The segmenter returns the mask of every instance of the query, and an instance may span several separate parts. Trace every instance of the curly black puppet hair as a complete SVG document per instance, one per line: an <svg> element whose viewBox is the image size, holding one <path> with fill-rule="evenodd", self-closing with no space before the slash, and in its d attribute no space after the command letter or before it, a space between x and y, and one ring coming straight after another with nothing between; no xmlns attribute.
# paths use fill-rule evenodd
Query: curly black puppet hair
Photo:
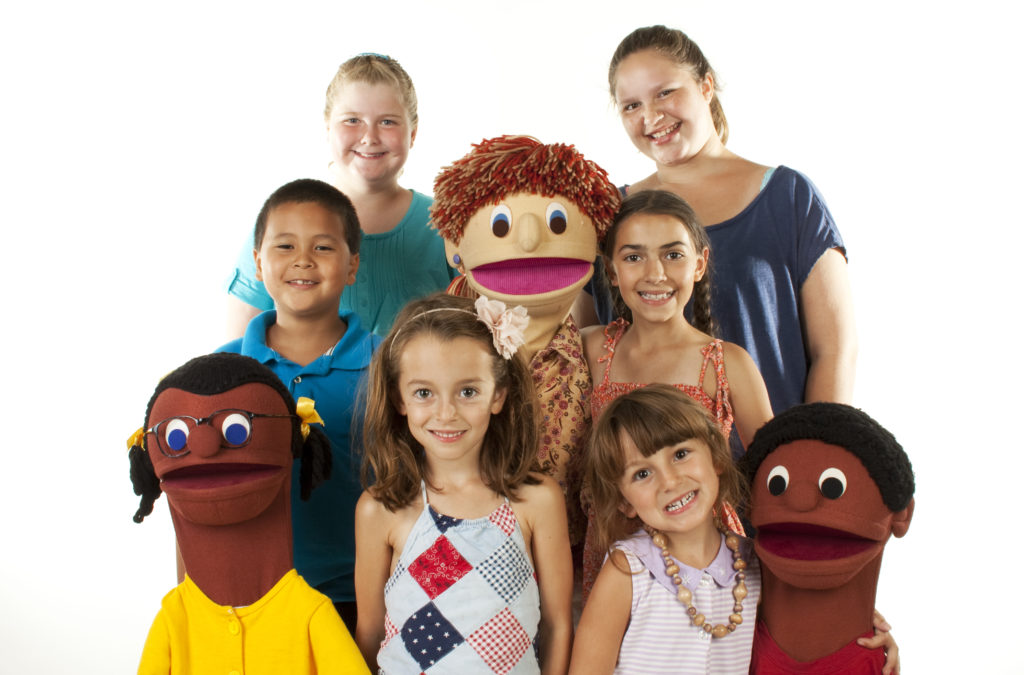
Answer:
<svg viewBox="0 0 1024 675"><path fill-rule="evenodd" d="M288 409L294 411L296 404L286 387L271 370L250 357L227 353L217 353L194 358L170 373L161 380L148 403L143 428L148 428L150 414L155 401L164 390L174 388L193 394L207 396L222 393L248 383L265 384L278 392ZM330 477L332 460L329 440L319 425L311 425L308 437L303 439L301 431L301 420L294 416L292 423L292 455L301 459L300 476L300 494L303 501L308 500L313 489ZM152 511L154 502L162 492L146 447L145 436L129 450L130 476L135 494L141 497L139 508L132 519L139 524Z"/></svg>
<svg viewBox="0 0 1024 675"><path fill-rule="evenodd" d="M843 448L858 457L878 487L884 503L894 513L907 507L915 491L915 480L909 457L891 433L863 411L844 404L824 402L817 402L796 406L778 415L757 431L746 453L737 464L751 482L764 459L779 446L799 440L816 440Z"/></svg>

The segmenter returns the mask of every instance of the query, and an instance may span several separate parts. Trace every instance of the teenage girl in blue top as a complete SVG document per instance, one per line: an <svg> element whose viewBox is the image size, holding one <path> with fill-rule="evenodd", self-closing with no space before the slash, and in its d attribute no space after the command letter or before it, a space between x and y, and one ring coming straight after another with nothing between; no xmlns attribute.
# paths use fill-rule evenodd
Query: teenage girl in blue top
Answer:
<svg viewBox="0 0 1024 675"><path fill-rule="evenodd" d="M620 43L610 62L609 86L626 133L639 150L654 161L655 172L626 188L627 195L650 189L670 190L687 201L706 228L717 270L711 310L720 328L720 337L743 347L755 361L766 383L774 413L808 400L851 401L856 355L856 337L843 242L822 198L808 178L786 167L767 167L744 159L726 148L728 125L717 94L717 77L698 46L680 31L659 26L636 29ZM595 291L597 315L606 325L612 318L606 292ZM576 311L586 325L596 322L585 313L594 306L583 297Z"/></svg>

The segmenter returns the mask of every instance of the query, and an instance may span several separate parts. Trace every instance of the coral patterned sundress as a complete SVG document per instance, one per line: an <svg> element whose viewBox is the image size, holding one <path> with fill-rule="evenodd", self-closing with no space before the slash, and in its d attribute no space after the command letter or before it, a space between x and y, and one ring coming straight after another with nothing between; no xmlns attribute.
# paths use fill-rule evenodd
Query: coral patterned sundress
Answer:
<svg viewBox="0 0 1024 675"><path fill-rule="evenodd" d="M729 396L729 387L725 370L723 344L720 339L714 339L702 349L703 359L697 385L677 384L672 385L705 407L712 415L723 435L728 438L732 430L734 418ZM615 348L629 327L629 322L620 318L605 327L604 353L597 362L606 364L602 381L593 388L591 403L592 419L595 425L604 409L616 398L650 384L634 382L615 382L609 379ZM594 512L590 504L584 503L588 521L583 556L583 599L588 596L603 562L606 552L597 550L594 541L595 531L593 525ZM724 524L731 530L742 535L744 530L735 510L727 504L722 517ZM716 379L716 389L714 399L702 387L709 364L714 368Z"/></svg>

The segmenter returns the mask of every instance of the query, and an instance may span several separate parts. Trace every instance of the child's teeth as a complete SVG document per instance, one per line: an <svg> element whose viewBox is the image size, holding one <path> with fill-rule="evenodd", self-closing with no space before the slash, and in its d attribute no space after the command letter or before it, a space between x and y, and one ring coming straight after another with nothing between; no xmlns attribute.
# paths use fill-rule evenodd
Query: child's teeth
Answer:
<svg viewBox="0 0 1024 675"><path fill-rule="evenodd" d="M690 502L694 498L695 494L693 491L691 491L681 499L666 506L666 510L672 510L676 509L681 508Z"/></svg>

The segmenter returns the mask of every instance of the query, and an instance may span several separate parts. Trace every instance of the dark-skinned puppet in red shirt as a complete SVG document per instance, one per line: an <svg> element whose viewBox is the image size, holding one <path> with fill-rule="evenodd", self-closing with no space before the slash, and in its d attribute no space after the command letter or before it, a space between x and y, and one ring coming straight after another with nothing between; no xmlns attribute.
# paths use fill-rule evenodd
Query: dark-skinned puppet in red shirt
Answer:
<svg viewBox="0 0 1024 675"><path fill-rule="evenodd" d="M275 374L257 361L237 354L216 354L195 358L163 378L149 402L144 426L130 441L131 480L142 501L134 519L141 523L161 493L166 494L187 577L166 596L150 630L139 667L139 674L200 674L237 672L241 675L352 673L369 673L364 661L329 598L310 587L293 569L290 500L292 461L301 461L300 486L302 499L330 475L329 442L321 429L309 423L319 421L309 399L300 399L298 407Z"/></svg>
<svg viewBox="0 0 1024 675"><path fill-rule="evenodd" d="M813 403L794 407L774 418L758 431L740 465L751 481L750 521L757 531L754 545L762 567L762 591L750 673L881 673L885 658L882 649L869 650L856 644L857 638L871 635L873 611L883 550L891 534L901 538L908 530L914 507L914 477L909 459L894 436L861 410L837 403Z"/></svg>

